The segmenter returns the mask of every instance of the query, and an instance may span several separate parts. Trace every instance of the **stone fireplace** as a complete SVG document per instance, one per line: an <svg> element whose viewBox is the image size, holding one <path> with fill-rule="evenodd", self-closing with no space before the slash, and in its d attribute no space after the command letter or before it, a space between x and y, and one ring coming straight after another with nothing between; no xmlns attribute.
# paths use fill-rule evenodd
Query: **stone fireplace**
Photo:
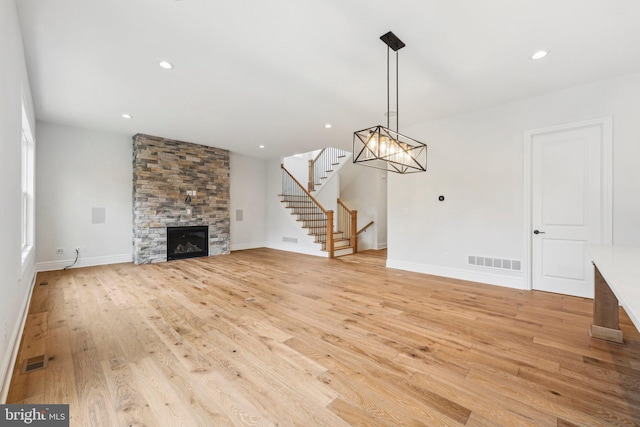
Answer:
<svg viewBox="0 0 640 427"><path fill-rule="evenodd" d="M206 250L208 255L228 254L230 250L229 173L229 151L207 146L141 134L133 136L133 259L136 264L163 262L168 260L167 240L169 227L208 227L208 244ZM189 251L194 251L194 247L189 247ZM192 245L199 246L192 241Z"/></svg>

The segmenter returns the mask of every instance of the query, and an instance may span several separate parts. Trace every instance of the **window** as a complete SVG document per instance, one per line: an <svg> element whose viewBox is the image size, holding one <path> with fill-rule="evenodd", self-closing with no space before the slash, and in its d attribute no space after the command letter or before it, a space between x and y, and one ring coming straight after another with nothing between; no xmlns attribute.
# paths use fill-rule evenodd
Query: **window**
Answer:
<svg viewBox="0 0 640 427"><path fill-rule="evenodd" d="M34 236L34 168L35 162L34 157L34 140L28 115L23 100L22 111L21 161L21 236L22 256L23 268L33 246Z"/></svg>

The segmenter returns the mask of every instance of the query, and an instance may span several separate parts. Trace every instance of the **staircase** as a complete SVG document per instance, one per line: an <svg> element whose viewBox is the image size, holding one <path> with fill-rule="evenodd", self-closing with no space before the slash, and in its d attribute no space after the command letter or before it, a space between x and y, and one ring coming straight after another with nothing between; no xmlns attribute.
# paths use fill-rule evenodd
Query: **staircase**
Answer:
<svg viewBox="0 0 640 427"><path fill-rule="evenodd" d="M328 147L321 150L314 159L309 160L309 170L308 189L310 193L318 189L315 187L322 185L323 180L328 178L329 173L333 172L334 167L340 164L340 160L348 154L343 150L332 147Z"/></svg>
<svg viewBox="0 0 640 427"><path fill-rule="evenodd" d="M357 220L357 212L349 210L339 199L338 204L337 216L334 211L325 209L318 202L289 172L282 164L282 192L280 196L281 200L300 224L302 228L307 230L307 234L313 237L315 243L321 245L321 250L328 252L329 258L356 253L357 249L357 237L355 231L355 224Z"/></svg>

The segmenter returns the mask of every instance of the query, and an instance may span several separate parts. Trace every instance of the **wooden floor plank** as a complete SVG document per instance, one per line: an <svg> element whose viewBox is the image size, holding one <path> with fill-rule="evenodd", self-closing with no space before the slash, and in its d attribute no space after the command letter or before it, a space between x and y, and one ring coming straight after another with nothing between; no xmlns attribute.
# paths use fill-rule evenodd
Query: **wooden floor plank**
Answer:
<svg viewBox="0 0 640 427"><path fill-rule="evenodd" d="M385 268L386 251L370 251L333 260L267 249L255 249L219 256L145 265L121 264L38 273L17 360L47 352L50 358L48 368L21 375L16 364L9 393L9 403L69 403L73 425L112 426L120 425L323 426L457 425L476 426L640 426L640 336L622 309L620 319L626 341L623 347L588 338L592 300L534 291L517 290Z"/></svg>
<svg viewBox="0 0 640 427"><path fill-rule="evenodd" d="M65 325L49 330L47 341L47 348L48 364L47 368L44 372L45 376L45 386L44 395L41 402L62 402L66 401L70 406L70 415L71 423L75 423L79 422L78 404L75 374L70 343L70 337L68 326Z"/></svg>

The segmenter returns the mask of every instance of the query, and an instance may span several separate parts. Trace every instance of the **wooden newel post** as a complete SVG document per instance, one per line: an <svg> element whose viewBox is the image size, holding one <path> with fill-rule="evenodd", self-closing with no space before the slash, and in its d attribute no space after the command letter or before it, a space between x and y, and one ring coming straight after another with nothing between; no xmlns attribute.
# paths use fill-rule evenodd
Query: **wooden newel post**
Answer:
<svg viewBox="0 0 640 427"><path fill-rule="evenodd" d="M357 224L357 210L353 210L352 212L351 219L351 233L350 240L353 247L353 253L357 253L358 251L358 245Z"/></svg>
<svg viewBox="0 0 640 427"><path fill-rule="evenodd" d="M314 191L315 182L314 175L314 162L313 160L309 160L308 177L308 191Z"/></svg>
<svg viewBox="0 0 640 427"><path fill-rule="evenodd" d="M334 258L334 246L333 219L334 211L330 210L326 212L327 217L326 232L326 248L328 252L330 258Z"/></svg>

